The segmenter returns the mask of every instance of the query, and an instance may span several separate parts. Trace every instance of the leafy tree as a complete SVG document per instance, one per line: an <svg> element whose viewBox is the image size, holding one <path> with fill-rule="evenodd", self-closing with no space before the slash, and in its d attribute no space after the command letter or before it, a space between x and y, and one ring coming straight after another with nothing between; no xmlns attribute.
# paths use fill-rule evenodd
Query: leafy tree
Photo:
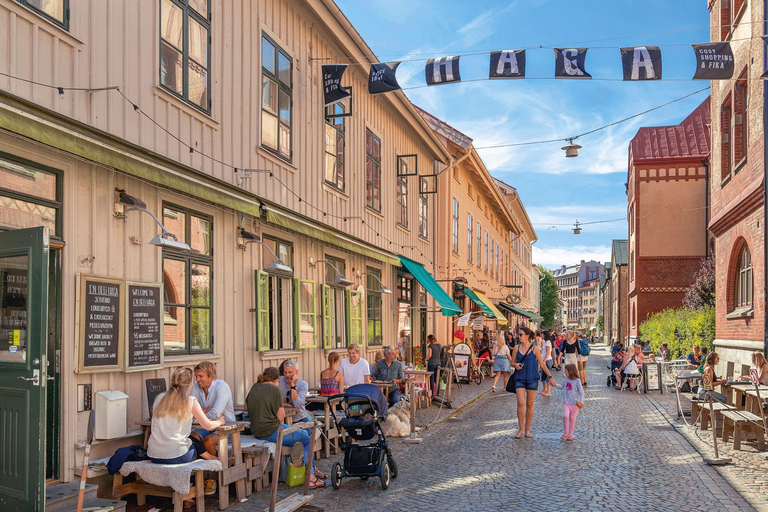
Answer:
<svg viewBox="0 0 768 512"><path fill-rule="evenodd" d="M641 337L644 342L648 342L655 351L659 349L662 343L667 343L673 357L683 357L691 352L693 346L698 345L713 350L715 333L715 306L706 306L698 309L681 308L677 309L667 309L649 316L640 326Z"/></svg>
<svg viewBox="0 0 768 512"><path fill-rule="evenodd" d="M596 325L599 332L603 332L604 330L604 316L602 315L600 315L597 320Z"/></svg>
<svg viewBox="0 0 768 512"><path fill-rule="evenodd" d="M702 260L701 268L694 274L694 283L686 289L685 296L683 300L683 304L686 308L694 310L715 306L715 260L713 254L707 258Z"/></svg>
<svg viewBox="0 0 768 512"><path fill-rule="evenodd" d="M543 318L542 325L543 328L555 328L555 316L557 311L558 291L556 280L550 271L539 265L539 269L542 274L540 282L540 314Z"/></svg>

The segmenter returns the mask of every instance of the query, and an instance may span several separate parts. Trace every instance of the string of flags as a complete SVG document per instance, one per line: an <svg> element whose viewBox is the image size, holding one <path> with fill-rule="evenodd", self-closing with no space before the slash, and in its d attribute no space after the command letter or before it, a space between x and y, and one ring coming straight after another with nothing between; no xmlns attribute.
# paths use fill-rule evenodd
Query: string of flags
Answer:
<svg viewBox="0 0 768 512"><path fill-rule="evenodd" d="M692 80L727 80L733 77L735 64L730 42L691 44L696 60L696 70ZM662 55L659 46L619 47L624 81L646 81L662 79ZM526 79L526 49L489 52L489 79ZM587 48L553 48L555 59L554 79L592 79L586 68ZM460 55L428 59L425 66L425 79L428 86L461 82L460 65ZM396 77L396 71L401 62L371 63L368 84L368 93L375 94L393 92L401 89ZM322 65L325 105L328 106L351 97L352 93L341 85L343 75L347 68L347 64ZM768 70L760 77L768 80ZM768 43L768 36L762 36L764 42Z"/></svg>

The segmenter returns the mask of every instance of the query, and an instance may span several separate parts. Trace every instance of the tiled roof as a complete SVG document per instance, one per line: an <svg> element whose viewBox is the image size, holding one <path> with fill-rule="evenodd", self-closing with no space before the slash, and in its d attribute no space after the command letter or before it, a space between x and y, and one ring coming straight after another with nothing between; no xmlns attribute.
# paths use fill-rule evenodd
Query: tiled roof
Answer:
<svg viewBox="0 0 768 512"><path fill-rule="evenodd" d="M709 156L711 143L710 132L711 121L710 104L710 96L677 126L647 127L640 128L630 144L631 154L633 162L655 159L680 159L703 158Z"/></svg>
<svg viewBox="0 0 768 512"><path fill-rule="evenodd" d="M576 266L571 266L563 268L562 267L552 270L553 276L557 278L566 275L578 273L580 265L574 265Z"/></svg>
<svg viewBox="0 0 768 512"><path fill-rule="evenodd" d="M612 247L613 258L615 261L617 266L624 265L628 265L628 240L613 240Z"/></svg>

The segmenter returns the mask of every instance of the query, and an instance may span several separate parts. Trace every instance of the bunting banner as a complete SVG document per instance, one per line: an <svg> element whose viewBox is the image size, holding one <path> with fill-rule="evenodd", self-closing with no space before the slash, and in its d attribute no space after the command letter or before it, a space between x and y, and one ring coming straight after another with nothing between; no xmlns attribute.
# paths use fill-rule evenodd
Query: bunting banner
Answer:
<svg viewBox="0 0 768 512"><path fill-rule="evenodd" d="M459 69L459 62L460 56L452 56L435 59L429 59L425 67L425 73L426 81L429 86L455 82L460 82L461 80Z"/></svg>
<svg viewBox="0 0 768 512"><path fill-rule="evenodd" d="M622 61L623 73L623 80L628 81L657 80L661 80L662 76L662 67L661 52L659 46L642 46L640 47L626 47L620 48Z"/></svg>
<svg viewBox="0 0 768 512"><path fill-rule="evenodd" d="M716 43L693 44L692 46L695 53L697 62L694 80L719 80L732 78L734 73L734 59L731 47L729 42L714 42Z"/></svg>
<svg viewBox="0 0 768 512"><path fill-rule="evenodd" d="M556 62L555 69L555 78L580 79L592 79L591 75L585 71L585 63L587 48L554 48Z"/></svg>
<svg viewBox="0 0 768 512"><path fill-rule="evenodd" d="M514 51L507 50L491 52L490 57L490 64L489 79L502 79L525 78L525 67L526 59L525 50L516 50Z"/></svg>
<svg viewBox="0 0 768 512"><path fill-rule="evenodd" d="M396 71L401 62L394 62L392 63L375 63L371 65L369 76L369 82L368 86L370 95L395 91L401 89L396 78Z"/></svg>
<svg viewBox="0 0 768 512"><path fill-rule="evenodd" d="M333 65L323 65L322 70L324 93L324 103L326 107L350 97L352 94L341 86L341 80L344 73L348 66L347 64L335 64Z"/></svg>

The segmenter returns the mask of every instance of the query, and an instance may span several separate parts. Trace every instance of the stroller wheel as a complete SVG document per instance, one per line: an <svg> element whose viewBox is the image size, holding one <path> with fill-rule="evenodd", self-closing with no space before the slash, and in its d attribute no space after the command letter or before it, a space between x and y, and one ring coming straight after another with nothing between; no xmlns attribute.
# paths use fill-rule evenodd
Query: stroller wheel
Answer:
<svg viewBox="0 0 768 512"><path fill-rule="evenodd" d="M390 468L391 478L395 480L398 476L398 469L397 464L393 455L389 454L388 454L387 458Z"/></svg>
<svg viewBox="0 0 768 512"><path fill-rule="evenodd" d="M342 477L342 468L340 463L336 462L332 467L331 476L331 483L334 490L338 490L340 488Z"/></svg>
<svg viewBox="0 0 768 512"><path fill-rule="evenodd" d="M391 476L389 463L386 459L381 469L380 479L381 481L381 486L384 490L388 489L391 481Z"/></svg>

